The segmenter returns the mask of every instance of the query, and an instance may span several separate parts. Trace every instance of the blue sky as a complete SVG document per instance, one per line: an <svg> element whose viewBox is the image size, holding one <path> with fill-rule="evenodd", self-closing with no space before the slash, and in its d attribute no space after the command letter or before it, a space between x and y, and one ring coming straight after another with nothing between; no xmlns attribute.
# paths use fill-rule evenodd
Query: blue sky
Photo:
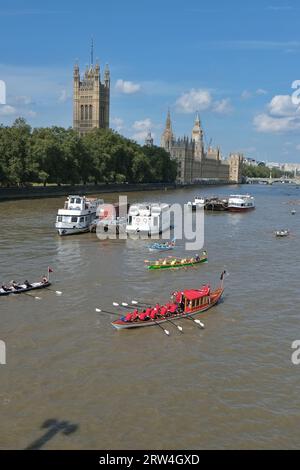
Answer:
<svg viewBox="0 0 300 470"><path fill-rule="evenodd" d="M175 136L190 135L196 111L199 110L207 141L220 146L225 157L232 151L243 151L246 155L262 160L300 162L300 108L291 98L293 81L300 79L300 3L294 0L254 0L250 3L232 0L198 1L184 0L133 0L108 2L100 0L73 1L0 0L0 79L5 81L7 89L6 104L0 104L0 123L11 124L18 115L24 116L32 126L61 125L67 127L72 125L72 75L74 62L78 58L82 71L89 62L91 37L94 37L94 56L100 59L101 70L109 62L112 82L111 101L111 126L123 134L142 142L146 133L150 128L158 144L169 106L171 111Z"/></svg>

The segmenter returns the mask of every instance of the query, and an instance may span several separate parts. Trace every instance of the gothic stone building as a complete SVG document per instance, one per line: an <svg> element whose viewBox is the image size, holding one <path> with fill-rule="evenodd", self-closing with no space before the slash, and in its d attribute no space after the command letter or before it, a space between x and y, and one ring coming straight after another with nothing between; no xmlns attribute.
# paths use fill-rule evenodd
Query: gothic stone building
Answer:
<svg viewBox="0 0 300 470"><path fill-rule="evenodd" d="M73 78L73 128L78 131L81 135L95 128L109 128L110 93L110 73L107 65L104 73L104 83L101 82L99 63L86 68L83 78L81 78L78 64L75 64Z"/></svg>
<svg viewBox="0 0 300 470"><path fill-rule="evenodd" d="M239 154L231 154L228 160L222 160L221 154L219 148L215 149L210 146L206 152L204 146L204 137L198 112L197 114L192 132L191 139L187 137L176 139L173 133L170 112L168 112L165 129L162 135L161 142L161 146L170 153L172 159L176 160L178 164L177 182L183 184L190 184L205 179L212 179L224 182L240 183L242 177L241 173L243 156Z"/></svg>

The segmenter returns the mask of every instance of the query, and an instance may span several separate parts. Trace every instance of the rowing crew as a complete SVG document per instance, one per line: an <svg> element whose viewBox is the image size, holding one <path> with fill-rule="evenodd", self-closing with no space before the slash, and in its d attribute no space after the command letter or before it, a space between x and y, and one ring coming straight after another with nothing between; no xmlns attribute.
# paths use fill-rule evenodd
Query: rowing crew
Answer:
<svg viewBox="0 0 300 470"><path fill-rule="evenodd" d="M179 307L177 303L169 303L161 307L158 303L154 308L149 307L143 310L143 312L139 312L136 308L133 313L129 313L120 319L125 322L146 321L151 320L162 319L179 313Z"/></svg>
<svg viewBox="0 0 300 470"><path fill-rule="evenodd" d="M176 259L178 258L160 260L156 261L155 264L156 266L165 265L172 265L170 266L189 264L199 263L201 261L201 257L197 254L196 253L195 257L182 259ZM202 255L204 259L207 255L207 252L205 251L203 251Z"/></svg>
<svg viewBox="0 0 300 470"><path fill-rule="evenodd" d="M27 289L29 289L33 287L32 284L30 284L28 280L26 280L22 283L19 283L13 280L7 285L1 285L1 289L5 292L9 292ZM42 279L41 284L48 284L49 280L45 275Z"/></svg>

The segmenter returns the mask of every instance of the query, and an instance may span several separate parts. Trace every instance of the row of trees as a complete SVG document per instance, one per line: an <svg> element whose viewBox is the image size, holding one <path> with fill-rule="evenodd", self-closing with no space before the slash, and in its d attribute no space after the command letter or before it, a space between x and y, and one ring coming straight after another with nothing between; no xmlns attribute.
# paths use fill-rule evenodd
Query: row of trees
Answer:
<svg viewBox="0 0 300 470"><path fill-rule="evenodd" d="M177 166L166 151L158 147L143 147L111 130L96 129L81 137L71 128L67 129L58 127L32 129L23 118L18 118L11 127L0 126L0 185L10 186L15 185L21 186L30 183L44 183L67 184L111 182L121 183L126 182L140 183L149 182L172 182L176 179Z"/></svg>
<svg viewBox="0 0 300 470"><path fill-rule="evenodd" d="M278 168L274 168L270 169L270 168L264 165L253 166L244 164L243 167L242 173L244 177L256 178L269 178L271 173L272 178L281 178L281 177L287 173L285 173L279 169ZM293 176L289 174L288 174L287 176Z"/></svg>

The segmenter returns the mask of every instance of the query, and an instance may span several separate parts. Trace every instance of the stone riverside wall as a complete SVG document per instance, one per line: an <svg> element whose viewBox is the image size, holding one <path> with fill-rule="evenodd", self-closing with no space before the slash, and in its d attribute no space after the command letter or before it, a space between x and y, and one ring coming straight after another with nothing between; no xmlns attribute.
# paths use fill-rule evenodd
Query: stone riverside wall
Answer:
<svg viewBox="0 0 300 470"><path fill-rule="evenodd" d="M0 188L0 202L3 201L23 199L44 198L66 196L71 194L78 195L105 193L123 193L139 191L150 191L170 189L176 189L193 186L198 187L204 185L220 185L229 184L228 181L212 179L210 180L204 180L192 185L183 185L172 183L127 184L109 184L87 185L80 185L72 186L68 185L56 186L50 186L42 187L40 186L25 188L12 187L8 188Z"/></svg>

